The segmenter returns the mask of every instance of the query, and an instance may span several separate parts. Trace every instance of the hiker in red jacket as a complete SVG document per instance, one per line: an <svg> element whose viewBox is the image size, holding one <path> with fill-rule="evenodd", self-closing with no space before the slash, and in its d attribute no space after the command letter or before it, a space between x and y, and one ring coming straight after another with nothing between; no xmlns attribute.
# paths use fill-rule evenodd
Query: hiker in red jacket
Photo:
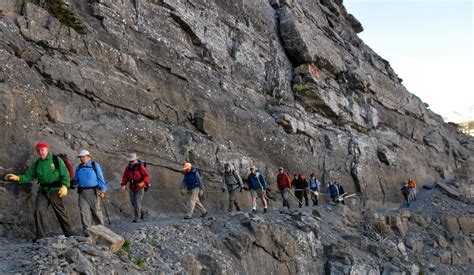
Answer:
<svg viewBox="0 0 474 275"><path fill-rule="evenodd" d="M288 210L290 208L289 199L289 193L291 189L291 186L290 177L287 172L284 171L283 167L279 167L279 172L277 176L277 185L279 189L279 191L282 197L283 203L283 207L287 206Z"/></svg>
<svg viewBox="0 0 474 275"><path fill-rule="evenodd" d="M122 179L122 192L124 192L128 183L129 187L129 195L131 203L134 208L134 219L132 222L136 223L143 219L146 212L142 206L142 201L144 194L144 190L148 184L150 178L145 166L142 162L138 159L136 154L130 154L128 158L129 163L125 169Z"/></svg>

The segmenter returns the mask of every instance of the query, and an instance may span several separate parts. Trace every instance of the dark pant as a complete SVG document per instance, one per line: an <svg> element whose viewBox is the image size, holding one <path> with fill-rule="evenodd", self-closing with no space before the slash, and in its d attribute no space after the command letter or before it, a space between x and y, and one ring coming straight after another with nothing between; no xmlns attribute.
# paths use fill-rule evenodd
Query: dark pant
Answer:
<svg viewBox="0 0 474 275"><path fill-rule="evenodd" d="M46 237L46 234L44 228L44 218L47 212L50 205L51 205L58 220L65 236L69 236L73 235L72 227L70 223L68 214L64 206L63 200L58 196L58 190L47 192L38 192L36 199L36 208L34 214L34 218L36 230L36 238L38 239Z"/></svg>
<svg viewBox="0 0 474 275"><path fill-rule="evenodd" d="M299 203L299 207L302 207L302 202L304 196L305 201L305 205L307 206L309 205L308 200L308 195L306 191L307 190L302 190L304 191L295 191L295 195L298 199L300 201Z"/></svg>
<svg viewBox="0 0 474 275"><path fill-rule="evenodd" d="M236 210L239 211L240 211L240 208L237 197L236 198L238 188L237 188L228 192L229 194L229 199L228 212L232 212L233 210L233 206L235 205Z"/></svg>
<svg viewBox="0 0 474 275"><path fill-rule="evenodd" d="M409 194L403 194L405 203L408 207L410 204L410 199Z"/></svg>

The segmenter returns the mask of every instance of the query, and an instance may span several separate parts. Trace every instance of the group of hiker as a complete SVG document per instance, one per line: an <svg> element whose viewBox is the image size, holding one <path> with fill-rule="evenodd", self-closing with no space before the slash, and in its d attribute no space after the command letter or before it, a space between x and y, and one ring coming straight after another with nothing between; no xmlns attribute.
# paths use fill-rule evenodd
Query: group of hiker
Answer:
<svg viewBox="0 0 474 275"><path fill-rule="evenodd" d="M74 235L72 224L63 200L68 195L68 189L77 189L78 195L78 206L80 211L81 223L85 235L87 235L86 229L92 225L105 224L100 205L100 201L104 199L107 188L101 166L93 160L88 150L81 150L77 156L81 162L74 171L65 155L53 155L49 150L48 144L39 141L35 146L39 158L32 163L24 175L6 174L4 179L22 184L29 183L35 179L39 182L39 187L36 198L34 216L34 221L36 232L35 240L43 238L47 235L44 228L46 214L51 205L65 236ZM144 165L137 158L136 154L130 154L122 179L122 191L126 191L126 186L129 185L129 197L134 209L134 223L143 218L144 212L142 207L143 191L148 187L149 175Z"/></svg>
<svg viewBox="0 0 474 275"><path fill-rule="evenodd" d="M49 151L48 144L39 141L35 146L39 158L32 163L24 175L6 174L5 179L22 184L28 183L36 179L39 184L34 215L34 220L36 231L36 240L46 236L44 228L46 212L51 205L66 237L74 234L70 219L63 200L68 195L68 189L77 189L80 214L83 233L87 235L86 229L92 225L105 224L101 209L101 202L105 197L107 187L101 167L97 162L93 161L90 152L86 150L81 150L78 155L80 163L74 171L65 155L54 155ZM298 201L298 206L302 207L304 198L305 205L309 207L309 196L314 206L320 204L321 184L314 173L310 175L309 181L300 173L294 174L292 181L288 172L281 166L276 178L278 190L281 195L284 207L290 208L290 195ZM139 160L136 154L132 153L127 158L128 163L123 173L121 184L121 191L125 192L128 186L129 199L133 207L134 218L132 222L143 220L147 212L142 205L144 193L150 186L150 176L146 168L146 163ZM202 218L209 214L200 200L204 193L204 182L199 170L190 163L185 163L183 167L184 176L181 185L181 194L187 197L188 208L183 219L191 219L195 208L199 208ZM241 207L238 200L237 192L242 192L244 188L243 180L234 166L225 162L222 177L221 188L222 192L228 192L228 212L240 211ZM255 166L251 166L247 178L247 188L250 192L252 208L250 212L257 213L257 199L261 200L264 214L268 211L269 197L269 185L263 175ZM335 203L344 204L345 193L342 186L338 182L334 181L327 185L325 195ZM416 199L416 180L409 179L402 189L406 204L409 206L410 201Z"/></svg>
<svg viewBox="0 0 474 275"><path fill-rule="evenodd" d="M415 200L416 200L417 196L416 186L417 186L416 180L409 178L407 182L402 186L401 191L402 194L404 198L404 202L407 207L409 207L411 202Z"/></svg>

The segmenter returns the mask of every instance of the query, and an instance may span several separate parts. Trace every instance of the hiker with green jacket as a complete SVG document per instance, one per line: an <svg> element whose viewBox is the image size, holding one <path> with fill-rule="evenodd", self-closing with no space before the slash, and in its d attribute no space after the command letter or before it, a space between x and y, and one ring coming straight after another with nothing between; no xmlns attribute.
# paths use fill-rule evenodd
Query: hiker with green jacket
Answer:
<svg viewBox="0 0 474 275"><path fill-rule="evenodd" d="M46 214L50 205L51 205L58 220L64 234L67 237L73 235L73 231L68 214L64 206L63 200L67 195L70 184L70 175L64 161L59 157L49 152L47 143L37 143L35 147L40 158L31 164L26 174L18 176L14 174L7 174L4 179L16 182L20 184L30 183L32 180L37 179L39 186L36 199L34 217L36 232L36 237L34 241L46 237L46 233L44 227Z"/></svg>

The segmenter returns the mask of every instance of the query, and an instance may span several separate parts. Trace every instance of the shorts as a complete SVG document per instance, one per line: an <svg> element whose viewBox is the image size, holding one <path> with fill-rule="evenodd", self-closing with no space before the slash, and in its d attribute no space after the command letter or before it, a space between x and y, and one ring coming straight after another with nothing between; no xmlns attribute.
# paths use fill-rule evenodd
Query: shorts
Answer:
<svg viewBox="0 0 474 275"><path fill-rule="evenodd" d="M252 198L263 198L263 193L261 189L255 189L257 190L251 189L250 188L250 193Z"/></svg>

